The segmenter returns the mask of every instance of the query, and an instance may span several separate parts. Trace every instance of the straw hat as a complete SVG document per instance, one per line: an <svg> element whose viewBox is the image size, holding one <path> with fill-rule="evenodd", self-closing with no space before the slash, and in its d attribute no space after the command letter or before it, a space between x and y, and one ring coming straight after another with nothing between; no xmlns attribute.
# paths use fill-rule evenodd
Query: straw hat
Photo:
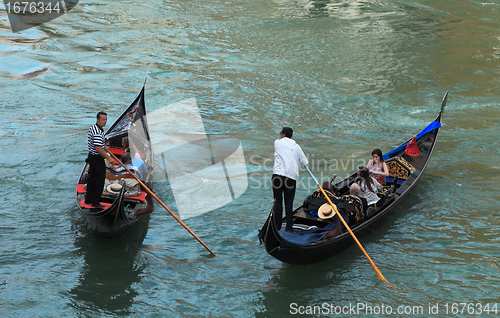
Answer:
<svg viewBox="0 0 500 318"><path fill-rule="evenodd" d="M418 146L417 147L416 137L413 137L411 141L407 144L405 152L407 155L414 156L419 156L420 154Z"/></svg>
<svg viewBox="0 0 500 318"><path fill-rule="evenodd" d="M318 216L323 219L327 219L333 217L336 213L333 209L331 205L327 203L324 203L318 210Z"/></svg>
<svg viewBox="0 0 500 318"><path fill-rule="evenodd" d="M113 194L119 194L122 188L122 185L118 184L111 184L107 186L106 189L107 192Z"/></svg>

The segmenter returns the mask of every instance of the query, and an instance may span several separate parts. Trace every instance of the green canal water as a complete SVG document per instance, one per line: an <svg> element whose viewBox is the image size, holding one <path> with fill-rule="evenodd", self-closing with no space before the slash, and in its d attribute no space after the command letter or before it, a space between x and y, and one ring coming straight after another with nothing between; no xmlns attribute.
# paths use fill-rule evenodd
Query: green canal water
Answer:
<svg viewBox="0 0 500 318"><path fill-rule="evenodd" d="M500 1L307 1L303 0L207 1L89 1L82 1L69 13L38 27L13 34L4 7L0 5L0 175L0 312L3 317L307 317L315 316L363 317L446 317L499 316L492 310L500 298L500 273L498 189L500 178L498 122L500 111ZM147 70L146 101L148 112L185 99L196 98L206 133L228 135L241 141L248 173L248 189L232 202L184 222L219 256L214 258L160 206L126 236L113 240L97 238L87 230L74 201L76 185L86 154L87 131L99 110L108 112L108 128L141 89ZM359 161L368 160L373 147L386 151L415 135L438 114L442 96L450 90L441 133L428 168L406 201L377 231L360 242L395 290L380 281L357 246L352 246L339 256L307 267L282 264L267 254L256 236L272 206L271 176L274 142L282 125L294 128L294 137L312 161L311 167L319 178L345 177ZM302 169L294 205L298 206L315 187ZM168 183L157 183L154 192L175 211L175 199ZM192 195L193 208L204 205L203 196Z"/></svg>

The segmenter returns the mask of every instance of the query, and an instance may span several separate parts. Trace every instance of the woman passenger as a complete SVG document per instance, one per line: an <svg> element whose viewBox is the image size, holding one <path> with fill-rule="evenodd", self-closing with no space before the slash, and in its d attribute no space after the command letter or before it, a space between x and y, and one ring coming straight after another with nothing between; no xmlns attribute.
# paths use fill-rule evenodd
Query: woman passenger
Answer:
<svg viewBox="0 0 500 318"><path fill-rule="evenodd" d="M374 149L372 152L372 158L368 163L366 167L369 171L370 175L376 179L381 186L384 186L385 182L385 177L389 176L389 170L387 164L383 161L383 157L382 153L380 149Z"/></svg>
<svg viewBox="0 0 500 318"><path fill-rule="evenodd" d="M360 185L361 191L358 196L367 200L368 206L378 203L379 198L376 191L382 191L382 187L374 178L370 176L368 169L365 167L358 167L358 178L357 183Z"/></svg>

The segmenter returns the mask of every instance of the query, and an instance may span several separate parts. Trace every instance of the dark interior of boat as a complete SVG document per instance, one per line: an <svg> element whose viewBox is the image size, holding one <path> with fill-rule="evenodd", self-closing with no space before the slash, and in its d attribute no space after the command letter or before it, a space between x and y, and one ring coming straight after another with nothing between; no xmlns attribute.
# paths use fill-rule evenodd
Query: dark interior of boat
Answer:
<svg viewBox="0 0 500 318"><path fill-rule="evenodd" d="M385 180L383 191L378 193L379 199L376 205L369 206L363 205L363 217L357 220L340 211L351 230L362 225L383 211L387 209L402 195L410 188L419 175L420 171L424 169L428 159L428 155L431 149L438 130L432 130L418 140L419 155L413 156L405 154L404 150L385 161L389 169L389 175ZM296 230L307 230L317 228L323 228L331 223L335 221L335 217L328 219L319 218L316 211L306 211L304 204L294 211L294 224L293 228ZM334 191L334 196L341 201L342 196L349 195L349 187L356 181L357 173L355 172L348 177L333 185ZM341 234L348 230L341 224L342 229ZM336 221L340 223L338 217ZM285 224L281 226L284 228Z"/></svg>
<svg viewBox="0 0 500 318"><path fill-rule="evenodd" d="M358 221L349 216L348 226L352 229L365 222L387 207L411 184L413 179L418 175L419 171L410 161L415 162L419 157L411 157L404 155L398 156L385 161L389 168L389 177L386 177L386 181L383 187L383 191L377 194L380 199L376 205L369 206L363 205L363 211L364 217ZM333 218L327 219L318 218L316 211L306 212L303 205L294 212L294 229L299 230L303 229L322 228L333 222ZM353 174L336 184L336 190L334 194L340 200L341 197L349 194L349 188L356 180L358 174L354 173ZM347 231L344 226L341 233ZM423 153L421 156L426 157Z"/></svg>

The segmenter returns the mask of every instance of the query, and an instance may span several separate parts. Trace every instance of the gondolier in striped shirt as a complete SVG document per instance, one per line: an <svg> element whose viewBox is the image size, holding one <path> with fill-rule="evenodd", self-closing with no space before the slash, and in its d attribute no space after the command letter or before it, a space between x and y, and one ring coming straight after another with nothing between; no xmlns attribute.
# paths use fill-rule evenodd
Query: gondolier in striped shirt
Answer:
<svg viewBox="0 0 500 318"><path fill-rule="evenodd" d="M107 114L104 112L97 112L97 123L91 126L88 132L88 157L87 161L89 165L87 187L87 191L85 199L85 204L91 204L92 207L99 208L105 207L100 202L101 195L103 190L105 180L106 168L104 160L108 160L112 165L114 162L113 158L106 153L104 149L105 143L105 139L103 129L105 127L107 120Z"/></svg>

